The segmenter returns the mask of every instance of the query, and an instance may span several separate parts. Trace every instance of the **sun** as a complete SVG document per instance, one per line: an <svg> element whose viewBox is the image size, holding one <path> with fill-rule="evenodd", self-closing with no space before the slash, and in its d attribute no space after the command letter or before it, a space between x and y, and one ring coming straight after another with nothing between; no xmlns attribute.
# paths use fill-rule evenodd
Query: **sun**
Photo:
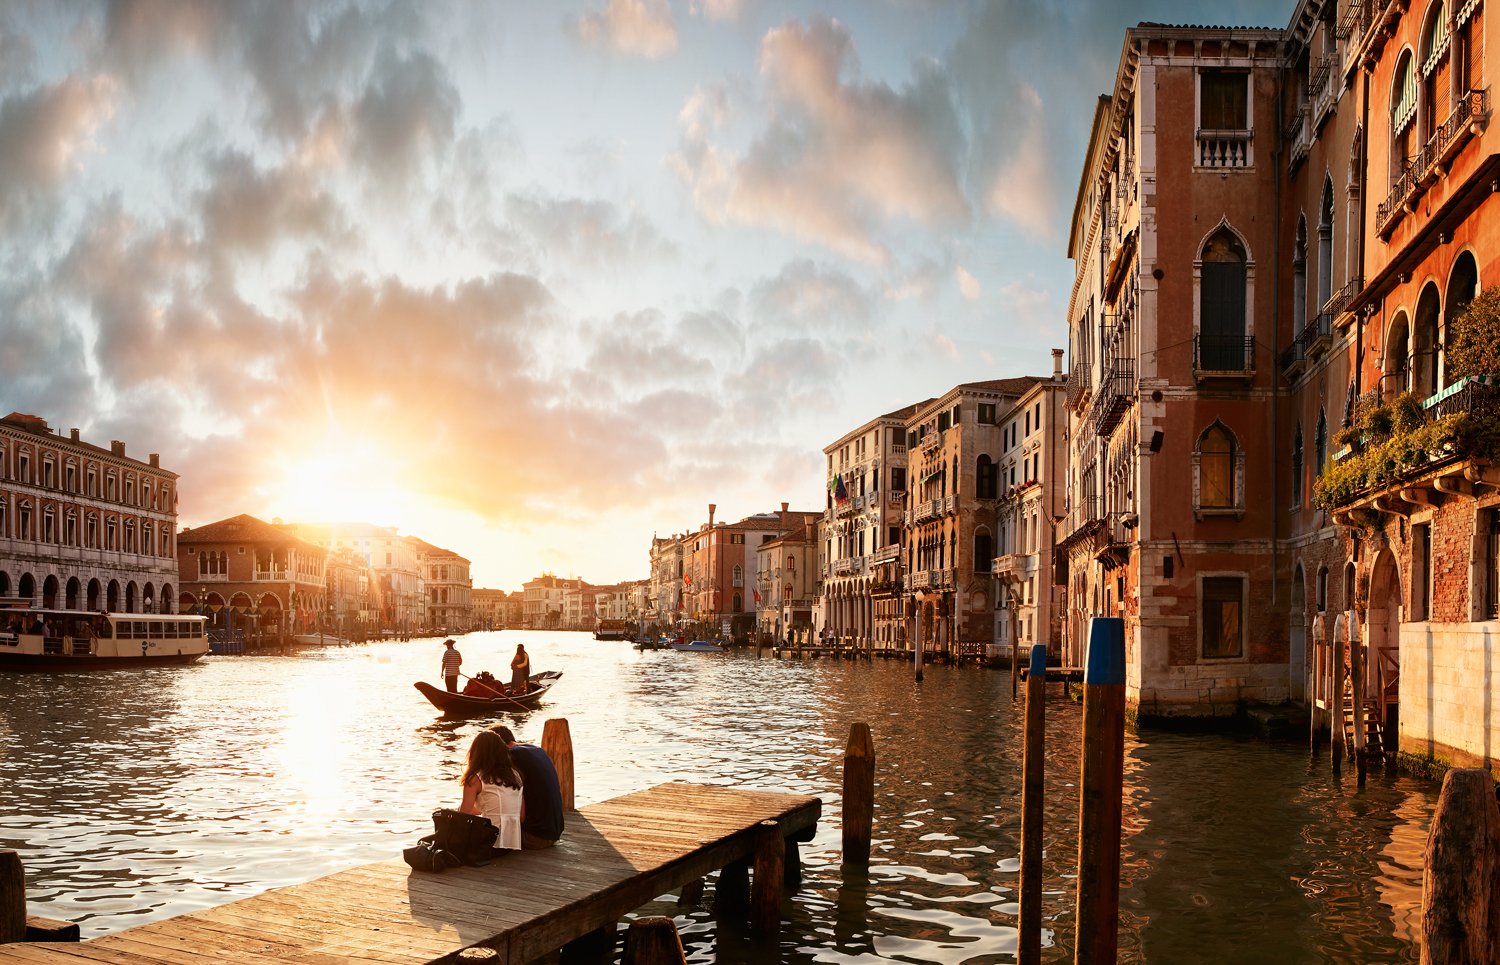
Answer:
<svg viewBox="0 0 1500 965"><path fill-rule="evenodd" d="M361 522L386 526L410 526L410 513L422 504L421 498L396 481L391 456L370 445L345 439L335 443L326 442L309 454L284 460L273 482L267 487L266 504L270 513L289 522Z"/></svg>

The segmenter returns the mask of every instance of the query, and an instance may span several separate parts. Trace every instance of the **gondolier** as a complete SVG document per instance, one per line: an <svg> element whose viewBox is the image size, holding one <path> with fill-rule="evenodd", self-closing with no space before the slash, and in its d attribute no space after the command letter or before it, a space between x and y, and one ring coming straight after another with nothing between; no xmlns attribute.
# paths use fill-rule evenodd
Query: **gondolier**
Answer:
<svg viewBox="0 0 1500 965"><path fill-rule="evenodd" d="M442 676L444 677L447 691L451 693L458 693L458 681L462 659L460 652L456 650L455 641L451 638L444 641L445 650L442 657Z"/></svg>

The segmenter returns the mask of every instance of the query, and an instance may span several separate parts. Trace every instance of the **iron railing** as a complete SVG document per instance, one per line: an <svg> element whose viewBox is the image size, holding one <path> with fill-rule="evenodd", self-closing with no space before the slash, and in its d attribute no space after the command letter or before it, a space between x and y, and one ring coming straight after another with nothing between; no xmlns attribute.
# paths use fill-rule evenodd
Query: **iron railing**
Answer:
<svg viewBox="0 0 1500 965"><path fill-rule="evenodd" d="M1199 334L1194 337L1194 348L1195 372L1254 373L1254 336L1216 336Z"/></svg>

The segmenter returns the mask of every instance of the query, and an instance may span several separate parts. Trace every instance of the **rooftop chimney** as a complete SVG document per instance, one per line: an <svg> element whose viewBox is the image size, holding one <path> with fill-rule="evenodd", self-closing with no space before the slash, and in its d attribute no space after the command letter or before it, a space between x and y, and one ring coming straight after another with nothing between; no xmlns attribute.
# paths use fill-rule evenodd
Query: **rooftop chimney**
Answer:
<svg viewBox="0 0 1500 965"><path fill-rule="evenodd" d="M1051 350L1054 364L1053 376L1053 380L1059 382L1064 381L1063 368L1063 362L1064 350L1060 348L1055 348Z"/></svg>
<svg viewBox="0 0 1500 965"><path fill-rule="evenodd" d="M784 501L780 507L780 532L787 532L787 516L789 503Z"/></svg>
<svg viewBox="0 0 1500 965"><path fill-rule="evenodd" d="M80 431L77 427L70 430L70 437L71 441L76 442L80 441Z"/></svg>
<svg viewBox="0 0 1500 965"><path fill-rule="evenodd" d="M125 454L125 443L118 440L111 440L111 451L113 455L123 457Z"/></svg>
<svg viewBox="0 0 1500 965"><path fill-rule="evenodd" d="M149 465L153 468L160 468L159 458L160 458L158 453L151 453L149 456Z"/></svg>

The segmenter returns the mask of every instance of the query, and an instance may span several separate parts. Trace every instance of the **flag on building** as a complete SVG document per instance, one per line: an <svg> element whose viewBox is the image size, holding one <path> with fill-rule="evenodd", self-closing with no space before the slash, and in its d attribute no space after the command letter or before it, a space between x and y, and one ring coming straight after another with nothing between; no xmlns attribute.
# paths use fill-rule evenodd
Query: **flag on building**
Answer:
<svg viewBox="0 0 1500 965"><path fill-rule="evenodd" d="M761 601L761 595L758 590L753 590L754 601L758 606Z"/></svg>
<svg viewBox="0 0 1500 965"><path fill-rule="evenodd" d="M840 503L848 499L848 493L841 475L836 475L834 482L834 496L835 502Z"/></svg>
<svg viewBox="0 0 1500 965"><path fill-rule="evenodd" d="M684 575L684 583L687 587L692 585L692 579L691 575Z"/></svg>

